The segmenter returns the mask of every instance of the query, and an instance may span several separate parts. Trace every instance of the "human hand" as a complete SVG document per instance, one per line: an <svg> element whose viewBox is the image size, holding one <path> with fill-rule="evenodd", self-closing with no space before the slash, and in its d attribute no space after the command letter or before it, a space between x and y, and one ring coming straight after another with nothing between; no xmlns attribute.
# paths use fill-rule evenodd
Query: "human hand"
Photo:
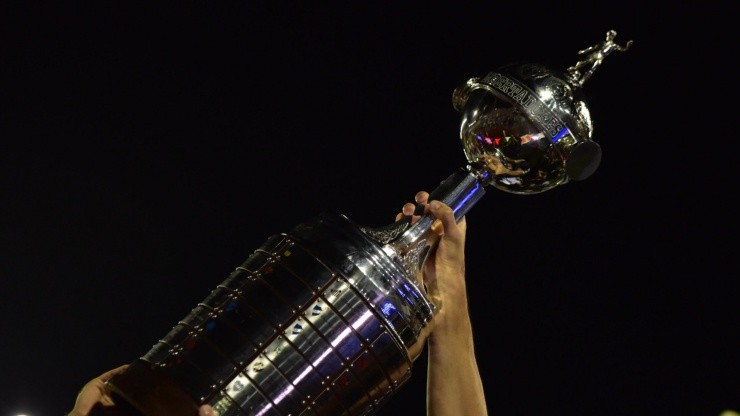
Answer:
<svg viewBox="0 0 740 416"><path fill-rule="evenodd" d="M457 223L452 209L439 201L428 201L430 195L423 191L416 194L415 199L416 204L424 204L424 212L435 219L430 229L440 238L423 264L423 281L428 295L437 308L436 315L432 321L431 332L427 339L428 353L427 376L427 415L488 415L482 381L475 356L472 326L468 310L468 303L465 281L465 258L464 253L467 223L464 217ZM396 220L410 215L412 224L419 220L420 216L414 216L416 205L407 202Z"/></svg>
<svg viewBox="0 0 740 416"><path fill-rule="evenodd" d="M218 415L212 407L212 406L205 404L207 405L202 405L199 409L199 411L198 416L218 416Z"/></svg>
<svg viewBox="0 0 740 416"><path fill-rule="evenodd" d="M87 416L95 406L99 404L104 407L110 407L114 406L113 399L105 387L105 383L115 375L119 374L125 371L129 365L125 364L104 373L86 383L77 395L74 408L67 416Z"/></svg>
<svg viewBox="0 0 740 416"><path fill-rule="evenodd" d="M113 408L115 404L110 394L106 388L105 383L114 376L123 372L127 369L129 365L125 364L104 373L86 383L80 391L77 396L73 410L67 416L88 416L93 409L98 405L108 408ZM198 416L218 416L214 410L210 405L204 405L199 408Z"/></svg>
<svg viewBox="0 0 740 416"><path fill-rule="evenodd" d="M423 272L423 280L428 294L439 308L438 316L435 320L435 333L441 332L448 328L453 328L460 319L467 319L467 297L465 283L465 259L464 252L467 222L464 216L458 223L455 219L452 209L439 201L428 201L429 193L422 190L415 195L415 203L406 203L397 215L396 220L410 216L413 224L422 217L415 215L416 204L424 205L424 213L431 215L436 219L430 229L440 237L436 246L424 263Z"/></svg>

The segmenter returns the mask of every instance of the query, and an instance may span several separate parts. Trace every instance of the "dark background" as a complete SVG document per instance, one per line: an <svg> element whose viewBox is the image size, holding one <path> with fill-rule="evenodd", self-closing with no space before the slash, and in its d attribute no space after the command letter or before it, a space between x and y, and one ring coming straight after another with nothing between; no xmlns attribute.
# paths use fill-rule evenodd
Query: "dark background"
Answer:
<svg viewBox="0 0 740 416"><path fill-rule="evenodd" d="M541 4L527 2L433 3L414 1L341 4L202 2L65 5L40 2L4 2L0 14L0 278L1 356L0 415L60 415L70 410L80 386L102 372L139 357L270 235L285 231L321 212L343 213L362 225L385 225L418 190L430 190L466 161L458 137L459 117L450 104L454 87L512 61L530 60L565 69L577 61L577 50L603 40L607 30L616 29L618 43L635 40L631 51L612 54L584 87L594 122L594 138L603 148L603 163L591 178L536 195L510 195L492 188L468 215L468 285L479 363L492 415L718 415L724 408L740 409L740 371L735 209L736 119L731 114L735 81L730 81L735 46L722 47L730 32L730 10L636 2ZM413 379L381 410L381 415L424 414L425 355L415 363Z"/></svg>

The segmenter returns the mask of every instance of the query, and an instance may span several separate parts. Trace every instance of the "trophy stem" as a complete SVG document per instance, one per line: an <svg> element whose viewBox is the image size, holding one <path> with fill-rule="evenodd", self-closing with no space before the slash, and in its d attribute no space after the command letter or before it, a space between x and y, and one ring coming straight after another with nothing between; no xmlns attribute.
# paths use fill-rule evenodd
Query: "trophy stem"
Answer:
<svg viewBox="0 0 740 416"><path fill-rule="evenodd" d="M386 227L376 228L365 228L363 231L384 245L383 250L392 257L396 257L410 276L417 276L420 271L429 253L438 241L438 237L431 229L435 219L429 215L425 215L414 224L410 224L408 217ZM470 165L456 171L440 183L438 187L431 192L428 200L438 200L451 207L458 221L475 205L485 193L485 183L488 175L487 171L478 172ZM421 282L417 279L416 283L420 286Z"/></svg>
<svg viewBox="0 0 740 416"><path fill-rule="evenodd" d="M489 175L486 171L479 172L469 165L465 168L461 168L454 172L430 193L428 200L439 200L451 207L455 215L456 220L459 221L478 201L485 193L484 185Z"/></svg>

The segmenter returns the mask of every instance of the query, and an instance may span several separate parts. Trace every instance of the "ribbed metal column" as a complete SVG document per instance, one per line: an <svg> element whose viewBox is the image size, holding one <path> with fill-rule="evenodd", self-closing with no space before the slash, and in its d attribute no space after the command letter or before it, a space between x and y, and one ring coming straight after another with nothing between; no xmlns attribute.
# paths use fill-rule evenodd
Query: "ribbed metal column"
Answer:
<svg viewBox="0 0 740 416"><path fill-rule="evenodd" d="M133 370L111 380L112 390L147 416L183 415L183 408L191 410L203 403L210 403L222 415L363 415L372 413L409 378L414 357L408 351L418 349L419 335L432 317L434 308L397 260L387 254L380 245L344 216L323 215L296 227L289 233L272 236L134 364ZM182 401L185 397L191 402L176 411L154 401ZM156 384L137 382L144 376L159 380Z"/></svg>

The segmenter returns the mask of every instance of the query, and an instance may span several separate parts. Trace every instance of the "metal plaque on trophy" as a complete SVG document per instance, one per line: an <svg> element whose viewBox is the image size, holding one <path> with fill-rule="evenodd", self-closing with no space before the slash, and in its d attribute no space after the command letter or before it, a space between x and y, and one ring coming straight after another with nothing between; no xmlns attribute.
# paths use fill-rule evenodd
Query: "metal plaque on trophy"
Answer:
<svg viewBox="0 0 740 416"><path fill-rule="evenodd" d="M220 416L271 415L370 415L383 406L411 377L413 363L422 351L437 309L426 293L419 271L439 238L431 230L433 219L428 215L413 223L408 218L382 227L362 227L343 215L322 214L283 233L271 236L206 297L123 373L113 377L106 385L116 401L115 415L194 416L202 404L210 404ZM565 183L587 179L599 166L602 148L592 140L593 122L581 87L610 52L626 50L632 41L623 46L614 43L615 31L608 31L605 40L578 52L584 58L565 71L555 70L538 63L510 64L460 85L453 93L453 107L461 113L460 138L468 164L451 173L429 196L450 205L459 221L491 187L505 192L524 195L543 192ZM98 409L96 414L111 414L111 410Z"/></svg>

